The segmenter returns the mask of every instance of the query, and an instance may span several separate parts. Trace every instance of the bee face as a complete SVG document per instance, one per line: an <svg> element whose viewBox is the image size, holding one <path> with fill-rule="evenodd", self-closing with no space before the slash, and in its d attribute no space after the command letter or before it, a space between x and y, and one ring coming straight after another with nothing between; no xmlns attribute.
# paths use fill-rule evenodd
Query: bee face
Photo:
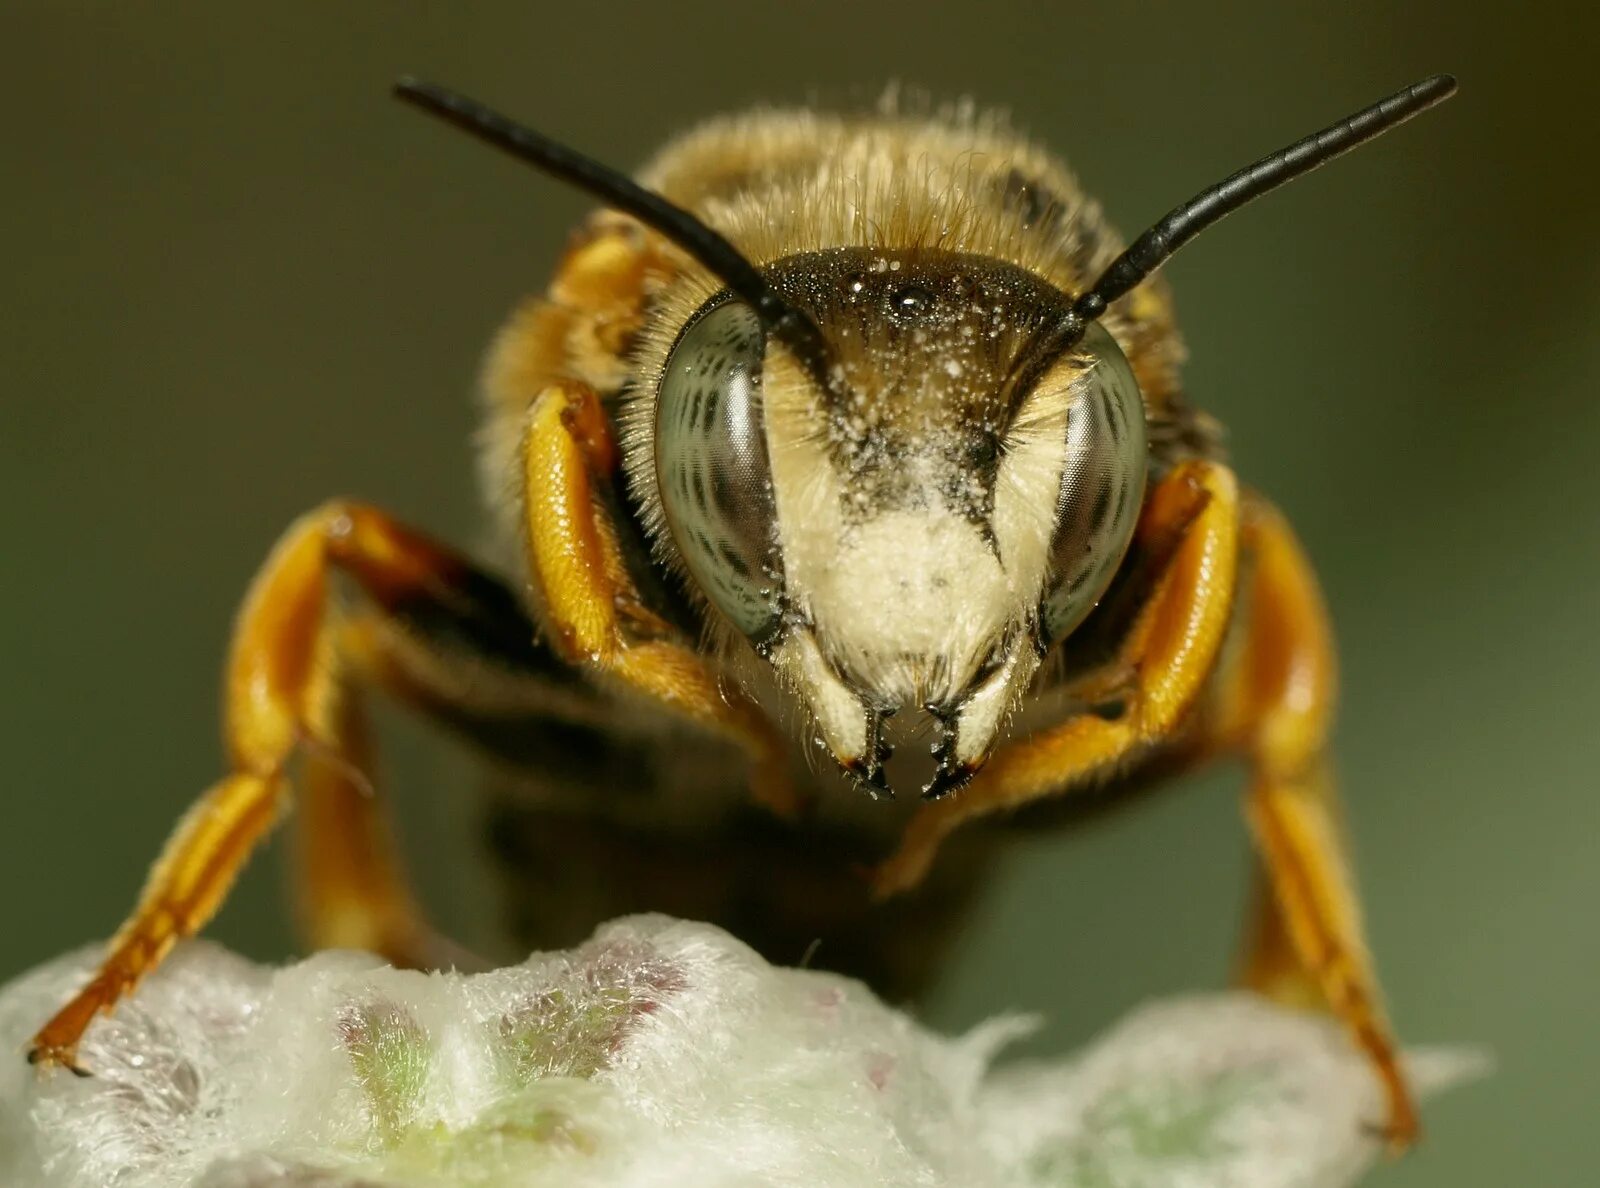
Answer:
<svg viewBox="0 0 1600 1188"><path fill-rule="evenodd" d="M970 772L986 755L1009 707L1023 694L1045 648L1069 632L1100 597L1127 548L1144 487L1147 454L1139 389L1115 341L1099 328L1059 358L1049 351L1049 331L1067 315L1069 299L1035 275L995 259L942 251L855 248L788 256L768 268L769 283L818 327L827 350L824 367L809 366L764 329L747 305L718 293L691 319L668 357L655 398L654 466L667 534L692 583L796 690L836 760L852 773L880 779L880 719L910 709L943 722L950 764Z"/></svg>

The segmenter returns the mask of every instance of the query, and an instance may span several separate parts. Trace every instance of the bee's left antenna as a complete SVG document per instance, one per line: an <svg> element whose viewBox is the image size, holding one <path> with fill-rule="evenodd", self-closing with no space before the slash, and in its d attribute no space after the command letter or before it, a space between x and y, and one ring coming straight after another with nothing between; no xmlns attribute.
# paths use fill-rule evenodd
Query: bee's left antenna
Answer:
<svg viewBox="0 0 1600 1188"><path fill-rule="evenodd" d="M812 319L782 297L728 239L686 210L613 169L511 119L481 103L437 85L407 77L394 84L394 95L543 171L568 182L642 222L678 246L727 284L730 290L749 305L767 328L782 337L818 379L826 383L829 371L827 346Z"/></svg>

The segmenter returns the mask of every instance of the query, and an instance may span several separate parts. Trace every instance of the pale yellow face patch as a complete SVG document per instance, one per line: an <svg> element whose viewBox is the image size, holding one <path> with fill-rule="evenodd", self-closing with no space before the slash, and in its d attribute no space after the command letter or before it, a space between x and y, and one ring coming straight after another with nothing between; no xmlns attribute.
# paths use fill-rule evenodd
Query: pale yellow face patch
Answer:
<svg viewBox="0 0 1600 1188"><path fill-rule="evenodd" d="M809 378L778 354L770 352L765 386L767 431L787 596L805 624L804 642L776 653L773 662L805 699L828 746L845 759L859 758L867 709L961 705L961 761L980 759L1037 667L1032 621L1046 577L1065 454L1068 390L1042 384L1013 425L996 476L987 532L945 499L951 464L943 454L913 452L886 460L906 497L882 511L865 492L877 486L842 472L823 426L822 398Z"/></svg>

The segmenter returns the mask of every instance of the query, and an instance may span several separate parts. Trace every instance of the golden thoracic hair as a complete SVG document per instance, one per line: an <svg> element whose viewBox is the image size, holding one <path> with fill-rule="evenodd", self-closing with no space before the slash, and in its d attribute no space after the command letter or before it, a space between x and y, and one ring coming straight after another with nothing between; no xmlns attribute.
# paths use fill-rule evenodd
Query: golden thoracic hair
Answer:
<svg viewBox="0 0 1600 1188"><path fill-rule="evenodd" d="M888 100L872 112L844 116L805 109L761 109L708 121L668 144L640 173L641 182L717 229L760 265L795 253L835 247L936 250L1001 260L1032 272L1067 294L1082 293L1116 256L1122 244L1063 163L1009 126L1003 116L961 104L908 112ZM1107 327L1140 369L1138 377L1148 400L1157 405L1174 389L1181 353L1164 284L1144 285L1107 316ZM660 320L670 325L685 303L697 305L722 284L703 269L691 268L681 277L682 303L670 285L660 298L675 307Z"/></svg>

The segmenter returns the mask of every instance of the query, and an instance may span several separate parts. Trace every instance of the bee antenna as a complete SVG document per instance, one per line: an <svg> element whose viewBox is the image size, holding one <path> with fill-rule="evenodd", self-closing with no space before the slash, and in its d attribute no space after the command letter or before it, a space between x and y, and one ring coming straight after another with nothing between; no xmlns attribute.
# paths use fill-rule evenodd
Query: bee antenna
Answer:
<svg viewBox="0 0 1600 1188"><path fill-rule="evenodd" d="M1453 75L1439 74L1414 84L1390 96L1249 165L1177 206L1141 235L1103 271L1092 287L1078 298L1051 343L1053 354L1071 348L1109 305L1146 279L1192 238L1246 204L1394 128L1451 96L1458 86Z"/></svg>
<svg viewBox="0 0 1600 1188"><path fill-rule="evenodd" d="M827 384L830 370L826 345L812 318L783 298L727 238L687 211L614 170L457 92L406 76L394 84L394 95L539 169L569 183L642 222L678 246L726 283L731 292L750 305L767 329L781 336L819 380Z"/></svg>

